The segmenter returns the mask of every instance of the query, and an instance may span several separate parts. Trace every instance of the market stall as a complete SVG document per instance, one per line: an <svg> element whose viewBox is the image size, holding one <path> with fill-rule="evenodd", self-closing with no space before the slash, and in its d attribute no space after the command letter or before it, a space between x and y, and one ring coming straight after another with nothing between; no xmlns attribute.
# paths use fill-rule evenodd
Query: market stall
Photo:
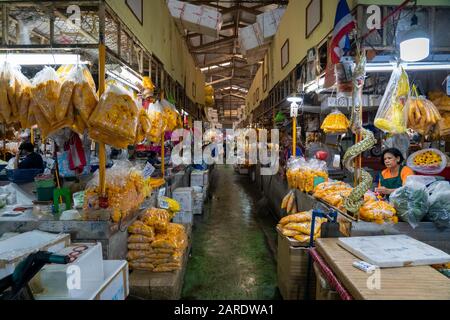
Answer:
<svg viewBox="0 0 450 320"><path fill-rule="evenodd" d="M280 140L281 148L291 155L281 166L280 174L272 177L260 176L260 169L256 169L256 181L280 222L277 228L279 248L286 247L278 257L278 283L284 299L303 299L308 291L314 296L305 279L312 276L312 265L308 265L307 248L315 246L313 240L323 237L360 237L384 235L406 235L449 253L450 224L448 218L447 191L450 186L448 176L448 150L447 115L449 57L447 48L426 48L430 55L418 58L404 58L416 49L400 50L401 60L388 48L374 49L371 45L371 30L365 30L361 19L365 17L363 8L358 8L358 32L349 35L354 44L345 57L331 64L329 53L330 40L325 40L308 52L308 57L278 86L272 90L273 94L255 110L256 121L262 122L271 117L270 125L277 125L287 136ZM418 10L415 6L406 7L406 2L392 10L383 20L384 24L392 23L392 16L399 15L400 24L417 25L417 19L426 19L423 11L438 12L440 8ZM312 212L338 215L336 222L311 219ZM299 157L297 140L306 148ZM388 157L397 159L391 171ZM316 273L323 280L326 269ZM311 230L314 220L317 229ZM441 291L437 296L445 299ZM331 257L328 262L335 266Z"/></svg>
<svg viewBox="0 0 450 320"><path fill-rule="evenodd" d="M11 233L24 233L37 230L49 233L68 233L73 243L98 243L103 259L123 261L126 265L126 278L128 278L129 240L131 234L141 235L141 230L132 229L148 211L158 207L168 211L166 196L171 196L176 189L190 186L191 169L183 166L173 168L169 158L171 149L170 132L184 125L172 95L179 90L156 60L132 34L104 1L82 1L77 3L82 19L74 22L64 15L69 4L60 3L2 2L1 9L3 14L0 85L4 93L0 112L3 125L3 153L17 153L18 142L28 142L37 147L29 151L34 155L43 154L44 167L26 171L14 165L14 158L9 163L1 191L0 236ZM173 227L180 226L185 238L181 255L185 259L179 265L155 270L159 264L144 267L146 274L182 272L186 266L185 250L189 245L191 223L186 228L174 223ZM129 146L142 146L140 158L128 153ZM142 269L142 264L130 264L130 270ZM183 207L172 211L171 221ZM148 150L156 150L155 154L150 161ZM149 222L147 228L154 230L154 225ZM30 25L23 24L24 19L30 20ZM162 231L154 235L163 237ZM7 136L10 130L15 134Z"/></svg>

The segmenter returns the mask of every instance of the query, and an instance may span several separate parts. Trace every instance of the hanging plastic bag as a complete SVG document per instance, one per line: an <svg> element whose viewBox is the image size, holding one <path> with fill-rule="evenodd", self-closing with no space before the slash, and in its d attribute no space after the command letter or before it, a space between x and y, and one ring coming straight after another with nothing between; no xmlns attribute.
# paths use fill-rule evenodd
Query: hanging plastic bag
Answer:
<svg viewBox="0 0 450 320"><path fill-rule="evenodd" d="M69 108L73 108L73 103L72 98L74 90L76 84L75 79L75 73L72 68L71 71L68 75L64 75L61 79L62 84L61 89L60 95L56 106L55 115L57 121L62 121L66 116L69 110Z"/></svg>
<svg viewBox="0 0 450 320"><path fill-rule="evenodd" d="M123 149L135 142L138 119L138 109L136 103L131 96L129 92L119 85L109 85L102 97L98 105L89 120L89 131L92 138L110 145L119 149Z"/></svg>
<svg viewBox="0 0 450 320"><path fill-rule="evenodd" d="M96 91L95 83L93 79L91 74L87 68L83 66L78 66L72 71L74 72L73 79L76 84L73 90L73 94L72 98L74 107L79 113L86 124L97 105L99 100Z"/></svg>
<svg viewBox="0 0 450 320"><path fill-rule="evenodd" d="M22 128L25 129L30 127L28 123L28 112L31 100L31 82L17 69L16 78L16 102L17 106L18 118Z"/></svg>
<svg viewBox="0 0 450 320"><path fill-rule="evenodd" d="M343 134L347 132L350 126L350 122L344 114L338 110L335 110L325 118L321 127L322 130L327 134Z"/></svg>
<svg viewBox="0 0 450 320"><path fill-rule="evenodd" d="M391 205L393 205L397 212L399 219L410 224L412 228L416 228L428 212L429 206L429 196L425 185L419 180L417 180L413 177L409 177L405 185L392 193L389 198Z"/></svg>
<svg viewBox="0 0 450 320"><path fill-rule="evenodd" d="M162 102L164 114L164 116L166 123L166 130L171 131L175 130L177 128L177 124L178 112L173 104L172 105L169 101L163 100Z"/></svg>
<svg viewBox="0 0 450 320"><path fill-rule="evenodd" d="M157 143L161 141L161 138L166 126L164 119L163 112L163 107L159 101L150 104L148 113L151 123L151 127L147 137L151 142Z"/></svg>
<svg viewBox="0 0 450 320"><path fill-rule="evenodd" d="M435 149L424 149L414 153L409 157L407 161L407 165L414 171L423 174L428 174L433 175L441 173L445 169L447 165L447 159L446 155L439 150Z"/></svg>
<svg viewBox="0 0 450 320"><path fill-rule="evenodd" d="M49 124L54 123L56 119L55 109L58 102L59 97L61 89L61 83L58 76L56 72L53 68L49 67L44 67L35 77L32 82L33 86L32 91L32 98L40 109L43 115Z"/></svg>
<svg viewBox="0 0 450 320"><path fill-rule="evenodd" d="M374 123L377 128L387 133L405 133L407 126L407 114L405 106L409 96L410 92L409 79L407 74L402 67L396 67L393 72L378 110Z"/></svg>
<svg viewBox="0 0 450 320"><path fill-rule="evenodd" d="M10 123L12 114L12 110L14 109L15 99L15 88L14 69L13 65L5 61L0 68L0 113L2 122Z"/></svg>
<svg viewBox="0 0 450 320"><path fill-rule="evenodd" d="M450 228L450 183L446 181L440 181L433 184L429 187L427 189L430 195L429 201L430 205L427 217L436 224L439 228Z"/></svg>
<svg viewBox="0 0 450 320"><path fill-rule="evenodd" d="M428 134L442 119L441 115L433 103L429 100L428 100L423 96L418 96L417 90L415 86L413 86L413 95L409 98L407 103L408 123L408 127L423 135Z"/></svg>

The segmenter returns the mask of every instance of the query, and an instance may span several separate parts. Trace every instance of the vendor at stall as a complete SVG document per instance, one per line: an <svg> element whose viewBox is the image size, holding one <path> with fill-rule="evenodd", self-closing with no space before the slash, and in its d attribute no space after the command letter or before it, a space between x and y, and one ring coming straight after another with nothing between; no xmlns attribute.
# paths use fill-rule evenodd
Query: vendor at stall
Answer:
<svg viewBox="0 0 450 320"><path fill-rule="evenodd" d="M19 149L19 153L16 157L16 163L15 167L19 169L44 169L44 163L42 158L39 154L35 152L33 144L29 142L25 142L20 145ZM20 162L19 158L23 158Z"/></svg>
<svg viewBox="0 0 450 320"><path fill-rule="evenodd" d="M391 194L397 189L402 187L406 181L407 177L414 174L413 170L403 164L405 160L400 150L395 148L385 149L382 155L382 162L387 168L381 172L379 187L375 191L380 194L389 196Z"/></svg>

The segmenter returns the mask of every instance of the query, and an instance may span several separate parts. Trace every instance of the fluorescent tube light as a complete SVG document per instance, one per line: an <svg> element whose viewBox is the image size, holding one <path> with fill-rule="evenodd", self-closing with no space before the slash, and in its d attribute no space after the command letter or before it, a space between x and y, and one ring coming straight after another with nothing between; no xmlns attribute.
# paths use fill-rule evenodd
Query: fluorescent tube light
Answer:
<svg viewBox="0 0 450 320"><path fill-rule="evenodd" d="M450 70L450 62L440 63L435 63L429 62L431 63L413 63L401 64L405 70L410 71L427 71L446 70ZM366 70L368 73L381 72L389 72L394 70L395 64L385 63L368 63L366 66Z"/></svg>
<svg viewBox="0 0 450 320"><path fill-rule="evenodd" d="M29 53L22 53L18 54L0 54L0 61L2 62L7 61L19 65L23 66L28 65L67 65L74 64L72 65L81 64L89 64L89 62L81 59L79 54L51 54Z"/></svg>

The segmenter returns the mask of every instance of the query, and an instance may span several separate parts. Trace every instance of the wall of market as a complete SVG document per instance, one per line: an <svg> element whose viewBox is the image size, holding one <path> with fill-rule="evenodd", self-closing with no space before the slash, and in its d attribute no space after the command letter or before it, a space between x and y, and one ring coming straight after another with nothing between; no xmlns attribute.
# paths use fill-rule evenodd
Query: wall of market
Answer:
<svg viewBox="0 0 450 320"><path fill-rule="evenodd" d="M143 10L144 20L142 26L127 5L125 0L106 0L106 2L115 12L130 30L139 40L147 50L156 56L164 65L165 70L169 73L171 77L185 87L186 93L191 100L200 104L204 105L204 91L205 79L199 68L197 68L185 42L177 28L173 19L170 14L165 0L159 0L143 1ZM196 93L193 93L193 83L195 83Z"/></svg>
<svg viewBox="0 0 450 320"><path fill-rule="evenodd" d="M280 81L284 80L288 75L306 56L309 49L317 45L327 37L333 29L336 10L339 0L328 0L322 1L322 21L309 37L306 39L305 31L306 11L309 1L295 1L290 1L285 14L282 19L278 30L272 42L266 55L265 62L259 69L247 95L246 102L246 109L247 113L252 112L268 95L271 89ZM399 5L405 0L346 0L351 10L358 5ZM417 0L417 6L450 6L450 0ZM283 70L281 67L281 48L289 38L289 63ZM268 74L268 81L266 93L263 89L263 66L266 71L264 74ZM259 101L253 101L254 94L259 88L260 96Z"/></svg>

